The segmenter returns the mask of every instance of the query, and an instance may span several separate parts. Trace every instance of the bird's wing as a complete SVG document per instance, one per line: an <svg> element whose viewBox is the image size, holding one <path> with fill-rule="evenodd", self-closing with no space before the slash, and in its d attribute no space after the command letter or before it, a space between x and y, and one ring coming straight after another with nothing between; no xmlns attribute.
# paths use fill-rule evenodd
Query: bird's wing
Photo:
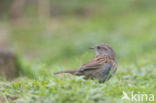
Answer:
<svg viewBox="0 0 156 103"><path fill-rule="evenodd" d="M82 72L88 70L99 69L103 64L107 62L107 58L103 55L98 55L96 56L86 63L87 64L82 65L81 69L80 67L80 72Z"/></svg>

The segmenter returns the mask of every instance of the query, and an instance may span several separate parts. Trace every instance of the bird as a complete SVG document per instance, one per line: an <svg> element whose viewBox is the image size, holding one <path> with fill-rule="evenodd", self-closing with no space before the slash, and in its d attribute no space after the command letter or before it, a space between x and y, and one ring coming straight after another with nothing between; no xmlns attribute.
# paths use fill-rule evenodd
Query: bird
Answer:
<svg viewBox="0 0 156 103"><path fill-rule="evenodd" d="M98 83L103 83L108 80L114 75L117 70L117 66L118 66L115 52L114 51L111 46L105 43L101 43L103 44L99 44L94 46L89 49L91 49L95 50L96 54L95 56L86 63L81 66L80 68L72 70L67 70L53 73L56 74L67 73L78 76L84 76L84 79L96 79L100 82Z"/></svg>

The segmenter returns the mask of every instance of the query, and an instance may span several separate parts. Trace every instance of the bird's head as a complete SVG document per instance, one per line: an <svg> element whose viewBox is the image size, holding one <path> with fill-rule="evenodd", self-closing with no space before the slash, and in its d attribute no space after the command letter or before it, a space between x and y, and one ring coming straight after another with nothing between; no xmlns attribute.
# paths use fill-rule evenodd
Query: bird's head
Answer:
<svg viewBox="0 0 156 103"><path fill-rule="evenodd" d="M103 43L105 44L99 44L95 46L90 48L90 49L94 49L96 51L96 55L100 55L98 54L110 56L113 57L111 56L115 57L115 53L111 47L107 44Z"/></svg>

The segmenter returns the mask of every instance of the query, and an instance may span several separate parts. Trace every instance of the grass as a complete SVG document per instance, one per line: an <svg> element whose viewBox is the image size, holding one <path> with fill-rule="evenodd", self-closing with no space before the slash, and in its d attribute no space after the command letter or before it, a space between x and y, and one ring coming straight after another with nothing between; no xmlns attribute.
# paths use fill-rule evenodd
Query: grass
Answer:
<svg viewBox="0 0 156 103"><path fill-rule="evenodd" d="M156 57L156 44L155 40L156 36L155 22L156 22L155 8L152 2L147 2L144 0L133 5L134 2L126 1L121 3L121 2L116 5L110 0L106 0L106 6L101 6L101 2L95 4L94 1L84 4L87 6L75 3L75 6L67 7L71 4L62 4L63 15L60 15L47 20L40 20L31 18L30 23L15 26L6 21L11 28L11 41L19 55L19 64L20 62L22 76L11 82L1 78L0 85L0 98L4 98L6 102L15 103L81 103L114 103L119 102L124 103L139 102L128 100L122 100L123 92L124 90L130 96L132 91L137 94L141 93L152 94L156 96L156 63L155 65ZM96 54L92 51L88 50L88 48L99 43L105 43L105 42L110 44L113 47L117 54L118 62L118 70L114 77L104 84L100 84L97 80L83 80L82 77L78 77L66 74L62 75L53 75L53 72L68 69L78 68ZM81 8L84 10L91 10L91 13L80 16L74 13ZM92 10L92 5L96 9Z"/></svg>
<svg viewBox="0 0 156 103"><path fill-rule="evenodd" d="M4 82L4 81L0 83L1 89L0 93L3 97L12 98L12 100L16 103L16 102L35 103L42 103L40 102L47 103L51 102L62 103L71 103L69 102L84 103L88 102L95 103L101 103L105 102L110 103L116 102L116 101L126 103L128 102L131 103L132 101L121 100L122 94L123 91L128 92L134 91L136 93L140 92L141 93L153 94L156 95L156 90L155 92L156 85L155 81L156 77L155 75L156 71L154 69L154 65L150 64L149 65L149 60L145 60L138 62L138 66L131 64L132 65L127 64L124 66L119 66L118 71L114 77L109 81L103 84L99 84L97 80L83 80L82 77L77 77L69 75L52 75L52 70L48 70L44 65L40 66L32 66L35 70L33 74L35 79L31 79L26 77L20 77L16 80L12 82Z"/></svg>

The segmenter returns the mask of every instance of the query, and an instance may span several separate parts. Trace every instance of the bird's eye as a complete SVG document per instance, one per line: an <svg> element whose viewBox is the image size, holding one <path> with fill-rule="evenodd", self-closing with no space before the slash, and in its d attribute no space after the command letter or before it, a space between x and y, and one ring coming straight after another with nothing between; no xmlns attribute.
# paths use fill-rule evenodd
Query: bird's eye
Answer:
<svg viewBox="0 0 156 103"><path fill-rule="evenodd" d="M99 46L97 46L97 49L101 49L101 47Z"/></svg>

